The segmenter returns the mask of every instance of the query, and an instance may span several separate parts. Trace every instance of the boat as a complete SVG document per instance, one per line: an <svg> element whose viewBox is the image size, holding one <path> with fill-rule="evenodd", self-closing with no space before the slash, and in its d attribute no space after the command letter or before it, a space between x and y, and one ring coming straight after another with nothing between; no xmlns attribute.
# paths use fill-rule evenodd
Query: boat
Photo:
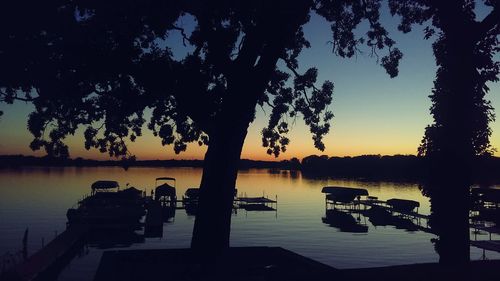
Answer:
<svg viewBox="0 0 500 281"><path fill-rule="evenodd" d="M420 203L416 201L403 199L398 199L394 198L386 201L386 204L392 208L394 210L400 212L413 212L416 207L417 209L420 205Z"/></svg>
<svg viewBox="0 0 500 281"><path fill-rule="evenodd" d="M70 208L67 212L68 225L73 225L77 224L89 226L91 229L98 228L110 229L117 228L129 228L136 229L140 224L140 219L145 215L144 204L144 199L143 192L133 187L128 188L123 190L119 190L119 184L115 181L96 181L91 186L91 195L78 202L77 208Z"/></svg>
<svg viewBox="0 0 500 281"><path fill-rule="evenodd" d="M199 188L188 188L182 198L182 202L183 206L186 211L187 215L192 216L196 215L199 197L199 192L200 192Z"/></svg>
<svg viewBox="0 0 500 281"><path fill-rule="evenodd" d="M185 192L184 196L183 196L182 200L184 204L197 204L199 199L200 189L198 188L188 188Z"/></svg>
<svg viewBox="0 0 500 281"><path fill-rule="evenodd" d="M335 203L352 203L355 199L359 199L362 196L368 196L368 192L366 189L358 188L345 187L335 186L327 186L322 188L322 193L326 194L326 201L332 201Z"/></svg>
<svg viewBox="0 0 500 281"><path fill-rule="evenodd" d="M176 190L176 179L171 177L160 177L155 179L155 197L154 199L163 203L163 205L173 205L175 206L177 201ZM161 182L164 181L164 183L158 186L158 182ZM173 182L173 186L168 183L169 182Z"/></svg>

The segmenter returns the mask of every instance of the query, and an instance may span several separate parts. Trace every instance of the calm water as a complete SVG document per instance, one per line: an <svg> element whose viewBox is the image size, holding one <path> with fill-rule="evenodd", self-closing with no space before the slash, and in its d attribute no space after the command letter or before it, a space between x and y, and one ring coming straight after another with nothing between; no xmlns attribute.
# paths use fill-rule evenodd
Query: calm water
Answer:
<svg viewBox="0 0 500 281"><path fill-rule="evenodd" d="M430 207L428 199L422 196L416 184L408 184L385 182L367 182L329 179L321 180L304 178L299 172L293 173L286 171L271 173L264 169L240 171L237 183L238 192L251 196L265 195L278 198L278 212L247 212L240 210L232 219L231 246L280 246L338 268L368 267L425 262L435 262L439 259L430 241L434 235L419 231L411 232L391 226L375 227L365 218L360 215L360 220L368 226L368 232L360 234L343 232L322 222L325 211L324 195L320 189L326 185L340 185L366 188L372 196L377 196L381 199L399 198L420 201L420 213L429 214ZM188 187L199 186L202 170L198 168L131 168L127 171L117 167L101 168L36 168L13 170L0 170L0 254L19 251L24 230L29 227L28 251L32 253L42 247L42 240L46 243L65 228L67 209L75 205L78 199L90 192L90 183L100 179L116 180L123 186L128 183L149 193L156 177L169 176L177 178L177 193L180 197ZM184 248L189 246L194 217L188 216L184 210L177 210L174 222L164 223L163 238L146 239L145 243L134 244L128 249L161 248ZM60 275L60 280L88 280L93 278L103 249L88 247ZM471 247L471 259L481 259L482 251ZM496 253L487 252L488 258L500 258Z"/></svg>

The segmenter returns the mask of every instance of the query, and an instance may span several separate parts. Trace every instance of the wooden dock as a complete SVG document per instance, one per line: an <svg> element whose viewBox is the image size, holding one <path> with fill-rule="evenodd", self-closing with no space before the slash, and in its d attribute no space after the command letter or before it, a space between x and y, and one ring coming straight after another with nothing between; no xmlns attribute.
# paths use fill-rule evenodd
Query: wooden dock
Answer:
<svg viewBox="0 0 500 281"><path fill-rule="evenodd" d="M470 244L475 247L485 250L500 252L500 240L477 240L475 241L470 241Z"/></svg>
<svg viewBox="0 0 500 281"><path fill-rule="evenodd" d="M114 280L127 281L138 280L142 281L155 280L237 280L245 281L256 280L290 281L317 280L342 280L340 271L324 264L279 247L238 247L229 249L222 255L215 254L210 259L202 260L190 249L129 250L121 251L108 251L104 253L95 276L95 281L110 281Z"/></svg>
<svg viewBox="0 0 500 281"><path fill-rule="evenodd" d="M375 280L394 281L398 281L402 280L407 281L426 281L459 280L476 281L474 280L489 281L494 281L499 280L498 270L500 267L500 260L485 260L483 261L472 261L466 265L447 266L434 263L412 264L381 267L346 269L340 270L344 273L345 279L339 280L360 281Z"/></svg>
<svg viewBox="0 0 500 281"><path fill-rule="evenodd" d="M22 263L16 266L7 273L5 280L23 280L23 281L39 279L44 279L43 275L54 266L61 263L65 259L73 252L77 246L83 242L84 238L88 231L87 226L71 226L59 235L45 246Z"/></svg>
<svg viewBox="0 0 500 281"><path fill-rule="evenodd" d="M471 225L471 229L472 228L477 231L483 231L489 234L489 240L471 240L470 242L471 246L473 246L479 248L483 250L483 258L484 256L484 250L486 250L500 252L500 240L492 240L492 234L500 234L500 227L493 226L475 225ZM476 233L478 232L475 232L475 236L474 234L475 239L477 238Z"/></svg>

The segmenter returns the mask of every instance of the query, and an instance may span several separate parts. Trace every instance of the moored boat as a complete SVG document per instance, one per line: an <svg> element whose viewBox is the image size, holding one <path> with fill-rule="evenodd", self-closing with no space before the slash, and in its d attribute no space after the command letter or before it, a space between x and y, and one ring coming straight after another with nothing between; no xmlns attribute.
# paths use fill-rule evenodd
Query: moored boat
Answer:
<svg viewBox="0 0 500 281"><path fill-rule="evenodd" d="M386 204L392 208L394 210L400 212L413 212L416 207L417 209L420 205L420 203L416 201L403 199L398 199L394 198L386 201Z"/></svg>
<svg viewBox="0 0 500 281"><path fill-rule="evenodd" d="M128 188L123 190L119 190L119 184L115 181L96 181L91 186L92 191L91 195L78 202L77 208L72 208L67 211L68 225L80 224L89 226L91 228L137 228L140 220L145 215L143 192L133 187Z"/></svg>
<svg viewBox="0 0 500 281"><path fill-rule="evenodd" d="M176 179L171 177L160 177L155 179L155 196L154 200L162 202L165 206L165 204L176 206L175 205L177 201L176 190ZM159 180L160 182L164 180L164 184L158 185ZM173 182L173 185L170 185L169 182Z"/></svg>

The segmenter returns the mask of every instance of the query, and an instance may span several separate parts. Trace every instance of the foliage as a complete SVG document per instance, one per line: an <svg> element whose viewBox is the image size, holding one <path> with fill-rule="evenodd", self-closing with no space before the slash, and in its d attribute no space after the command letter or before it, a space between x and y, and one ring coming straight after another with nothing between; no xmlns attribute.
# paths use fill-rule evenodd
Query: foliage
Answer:
<svg viewBox="0 0 500 281"><path fill-rule="evenodd" d="M398 28L405 33L411 31L412 24L426 24L424 35L425 39L435 38L433 48L438 68L433 90L430 96L432 102L431 113L434 118L434 123L426 127L424 137L418 151L420 155L434 155L463 153L469 155L490 155L494 150L490 144L491 129L489 125L495 118L491 104L485 97L489 90L487 82L497 82L500 69L500 64L497 54L500 49L498 39L500 32L500 1L484 1L484 5L491 8L491 12L482 20L476 20L476 1L464 0L447 3L443 1L417 0L407 0L403 1L391 0L389 2L392 14L401 15L401 22ZM460 144L460 138L466 139Z"/></svg>
<svg viewBox="0 0 500 281"><path fill-rule="evenodd" d="M316 148L324 150L323 136L328 133L333 115L327 108L332 103L333 83L328 80L317 86L317 70L313 68L300 72L298 57L302 50L311 46L305 38L302 27L309 19L310 13L315 12L331 23L333 52L343 57L352 57L362 45L367 45L375 55L378 50L388 48L388 54L380 60L391 77L396 76L398 63L402 55L379 21L380 0L332 1L328 0L272 1L168 1L139 0L119 1L76 0L38 1L3 1L0 11L0 37L4 39L0 45L0 101L11 104L16 100L32 102L36 110L29 116L28 127L34 138L30 148L37 150L43 148L49 155L66 157L69 153L64 138L83 126L86 149L95 148L116 157L129 155L126 143L142 135L145 122L155 136L160 137L163 145L172 145L176 153L184 151L188 143L209 144L211 132L218 126L218 117L228 106L239 108L258 105L272 107L268 124L262 131L262 142L268 153L277 156L286 150L289 140L286 136L290 128L289 119L301 115L310 129ZM191 50L183 57L174 56L174 48L181 43ZM358 37L355 30L363 20L367 20L369 27L366 34ZM178 23L184 18L191 18L195 27L191 33ZM256 98L254 103L239 90L246 87ZM148 108L153 111L148 123L143 112ZM181 42L172 42L174 33L182 38Z"/></svg>

